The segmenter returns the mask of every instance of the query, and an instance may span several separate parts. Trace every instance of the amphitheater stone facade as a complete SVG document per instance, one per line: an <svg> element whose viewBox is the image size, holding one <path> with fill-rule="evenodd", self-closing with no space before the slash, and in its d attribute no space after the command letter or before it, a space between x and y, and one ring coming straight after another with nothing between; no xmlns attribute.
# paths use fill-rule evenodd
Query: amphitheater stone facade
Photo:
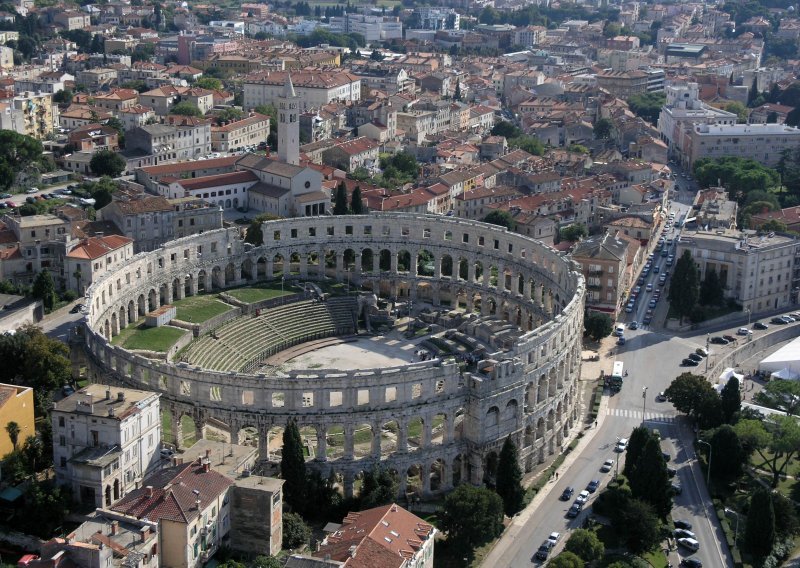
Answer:
<svg viewBox="0 0 800 568"><path fill-rule="evenodd" d="M93 380L161 392L162 407L171 412L174 442L181 444L181 417L190 416L200 437L208 424L227 427L234 441L245 427L257 430L260 458L270 460L270 429L284 426L289 418L316 431L315 455L309 461L326 476L332 469L341 476L346 493L351 493L358 474L378 464L398 472L402 494L412 476L423 493L447 489L464 480L480 484L490 475L501 445L509 434L516 441L522 466L528 471L561 448L571 427L576 424L584 305L584 281L572 262L532 239L492 225L438 216L403 214L384 214L365 216L320 217L265 222L263 246L246 245L236 229L223 229L173 241L158 250L139 254L128 263L94 283L88 291L79 352ZM111 338L150 310L183 297L269 279L310 280L328 276L386 297L457 306L486 316L495 315L516 325L524 332L509 347L487 355L472 373L461 370L455 361L437 359L395 368L350 371L306 370L275 376L212 371L187 364L146 358L110 343ZM344 434L343 454L331 460L326 445L333 427ZM355 452L355 433L371 435L368 451ZM381 433L390 422L396 435L387 452ZM422 423L414 440L410 442L409 425Z"/></svg>

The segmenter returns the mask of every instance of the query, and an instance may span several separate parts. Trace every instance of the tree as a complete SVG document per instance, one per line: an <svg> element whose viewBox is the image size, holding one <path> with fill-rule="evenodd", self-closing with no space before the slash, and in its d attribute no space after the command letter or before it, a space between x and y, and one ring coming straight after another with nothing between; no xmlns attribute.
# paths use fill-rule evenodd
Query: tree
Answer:
<svg viewBox="0 0 800 568"><path fill-rule="evenodd" d="M750 552L757 557L765 557L770 553L774 544L776 531L775 522L775 515L771 493L767 488L758 488L753 493L750 500L750 504L746 519L745 532L745 542Z"/></svg>
<svg viewBox="0 0 800 568"><path fill-rule="evenodd" d="M18 442L19 434L21 433L21 429L18 423L14 421L11 421L6 424L5 429L8 434L10 440L12 444L13 451L17 451Z"/></svg>
<svg viewBox="0 0 800 568"><path fill-rule="evenodd" d="M73 97L73 92L69 89L63 89L53 94L52 98L53 102L66 105L71 104Z"/></svg>
<svg viewBox="0 0 800 568"><path fill-rule="evenodd" d="M474 548L492 540L503 531L503 503L501 498L492 490L482 487L477 487L467 484L462 484L446 497L440 519L440 528L447 533L447 541L453 545L454 550L464 550L471 555Z"/></svg>
<svg viewBox="0 0 800 568"><path fill-rule="evenodd" d="M649 439L653 437L652 432L646 426L640 426L633 429L628 441L628 445L625 454L625 461L623 469L623 475L628 478L632 477L637 464L643 452L645 445Z"/></svg>
<svg viewBox="0 0 800 568"><path fill-rule="evenodd" d="M345 215L348 213L347 190L345 182L341 181L337 188L335 195L333 215Z"/></svg>
<svg viewBox="0 0 800 568"><path fill-rule="evenodd" d="M284 512L282 522L283 536L282 547L285 549L292 549L304 547L309 544L311 533L310 527L305 523L303 519L299 514L290 512Z"/></svg>
<svg viewBox="0 0 800 568"><path fill-rule="evenodd" d="M615 530L620 536L629 551L638 555L649 551L659 544L661 539L659 528L659 521L650 504L636 499L631 499L620 513L617 521L614 525Z"/></svg>
<svg viewBox="0 0 800 568"><path fill-rule="evenodd" d="M120 176L127 166L125 159L117 153L107 150L102 150L95 153L90 160L90 167L93 173L99 176L107 176L114 178Z"/></svg>
<svg viewBox="0 0 800 568"><path fill-rule="evenodd" d="M687 249L676 263L674 272L671 281L668 299L670 303L670 307L675 311L682 321L684 317L689 315L692 311L697 303L699 295L699 271L690 253Z"/></svg>
<svg viewBox="0 0 800 568"><path fill-rule="evenodd" d="M221 123L222 122L232 122L240 120L244 117L244 113L237 108L232 107L223 110L217 113L217 121Z"/></svg>
<svg viewBox="0 0 800 568"><path fill-rule="evenodd" d="M459 80L457 80L454 95L453 97L454 101L461 101L462 97L461 84Z"/></svg>
<svg viewBox="0 0 800 568"><path fill-rule="evenodd" d="M508 139L520 137L523 133L519 128L509 121L501 120L494 125L490 133L494 136L502 136Z"/></svg>
<svg viewBox="0 0 800 568"><path fill-rule="evenodd" d="M575 242L588 235L588 231L585 225L581 223L574 223L559 230L560 238L563 241Z"/></svg>
<svg viewBox="0 0 800 568"><path fill-rule="evenodd" d="M747 105L752 108L759 105L753 104L759 95L758 86L758 78L756 74L754 74L752 83L748 91Z"/></svg>
<svg viewBox="0 0 800 568"><path fill-rule="evenodd" d="M748 119L749 115L749 110L746 106L741 103L735 101L725 105L724 110L737 115L737 123L746 123Z"/></svg>
<svg viewBox="0 0 800 568"><path fill-rule="evenodd" d="M356 186L353 191L351 198L351 202L350 209L352 214L357 215L361 215L365 213L364 205L362 199L360 186Z"/></svg>
<svg viewBox="0 0 800 568"><path fill-rule="evenodd" d="M594 135L595 139L602 140L608 139L611 137L613 129L613 124L610 119L604 118L600 118L595 124L593 128Z"/></svg>
<svg viewBox="0 0 800 568"><path fill-rule="evenodd" d="M504 227L510 231L514 230L516 224L510 212L502 210L496 209L488 213L485 218L484 216L483 222Z"/></svg>
<svg viewBox="0 0 800 568"><path fill-rule="evenodd" d="M383 61L384 57L382 53L377 49L374 49L370 55L370 60L378 62Z"/></svg>
<svg viewBox="0 0 800 568"><path fill-rule="evenodd" d="M521 484L522 474L519 464L517 447L508 435L500 452L496 475L496 491L503 501L505 514L510 517L520 511L523 507L523 502L525 491Z"/></svg>
<svg viewBox="0 0 800 568"><path fill-rule="evenodd" d="M219 78L211 77L202 77L195 82L195 86L201 88L211 90L221 90L223 87L222 83Z"/></svg>
<svg viewBox="0 0 800 568"><path fill-rule="evenodd" d="M722 417L725 422L730 424L741 409L741 397L739 380L735 377L731 377L720 392L720 404L722 413Z"/></svg>
<svg viewBox="0 0 800 568"><path fill-rule="evenodd" d="M755 451L763 460L762 467L766 467L772 475L772 487L777 487L781 475L785 473L786 468L800 448L800 426L793 417L780 415L772 415L768 424L760 420L745 419L739 421L734 427L737 434L747 454Z"/></svg>
<svg viewBox="0 0 800 568"><path fill-rule="evenodd" d="M32 296L37 299L42 301L44 308L48 313L52 310L56 300L55 286L49 270L43 268L37 275L34 281L32 289Z"/></svg>
<svg viewBox="0 0 800 568"><path fill-rule="evenodd" d="M610 335L613 329L613 322L611 318L608 314L596 312L592 312L584 319L585 333L594 341L598 341L601 339Z"/></svg>
<svg viewBox="0 0 800 568"><path fill-rule="evenodd" d="M705 377L686 372L677 377L664 392L667 398L677 410L712 427L719 424L714 424L715 419L721 417L719 396ZM713 405L716 400L716 407Z"/></svg>
<svg viewBox="0 0 800 568"><path fill-rule="evenodd" d="M200 118L203 117L203 112L194 104L190 102L186 101L182 101L173 106L170 110L170 114L186 116L192 116Z"/></svg>
<svg viewBox="0 0 800 568"><path fill-rule="evenodd" d="M605 551L603 543L599 539L594 531L583 529L575 529L565 544L565 550L574 553L584 561L588 565L600 560L603 556Z"/></svg>
<svg viewBox="0 0 800 568"><path fill-rule="evenodd" d="M658 121L659 116L662 108L666 102L666 94L662 91L643 94L634 95L629 98L627 102L632 112L655 125Z"/></svg>
<svg viewBox="0 0 800 568"><path fill-rule="evenodd" d="M663 458L659 440L652 436L646 441L629 479L633 497L651 505L654 511L661 519L665 519L671 510L672 506L672 491L668 475L666 463Z"/></svg>
<svg viewBox="0 0 800 568"><path fill-rule="evenodd" d="M772 492L772 498L773 508L775 516L775 523L776 537L780 539L785 539L796 535L800 530L800 525L795 507L793 502L778 492Z"/></svg>
<svg viewBox="0 0 800 568"><path fill-rule="evenodd" d="M714 478L724 482L734 481L741 473L743 465L748 459L736 432L730 424L724 424L712 432L709 441L714 459L713 467L711 473Z"/></svg>
<svg viewBox="0 0 800 568"><path fill-rule="evenodd" d="M252 564L249 568L283 568L283 564L278 558L273 556L269 556L259 555L254 559Z"/></svg>
<svg viewBox="0 0 800 568"><path fill-rule="evenodd" d="M302 441L296 420L290 418L283 433L283 444L281 460L281 477L285 480L283 488L286 503L296 511L302 511L305 504L306 472Z"/></svg>
<svg viewBox="0 0 800 568"><path fill-rule="evenodd" d="M377 466L364 473L362 488L359 495L359 506L362 510L376 507L387 504L392 502L397 494L398 484L396 477L387 469Z"/></svg>
<svg viewBox="0 0 800 568"><path fill-rule="evenodd" d="M579 556L572 552L565 550L550 560L548 564L549 568L584 568L584 561Z"/></svg>
<svg viewBox="0 0 800 568"><path fill-rule="evenodd" d="M756 402L761 405L776 409L783 410L791 415L797 415L800 410L800 382L796 381L777 380L768 382L761 391L754 397Z"/></svg>
<svg viewBox="0 0 800 568"><path fill-rule="evenodd" d="M699 295L699 304L706 306L719 306L724 304L724 288L718 274L715 269L711 268L707 270L706 276L701 285Z"/></svg>

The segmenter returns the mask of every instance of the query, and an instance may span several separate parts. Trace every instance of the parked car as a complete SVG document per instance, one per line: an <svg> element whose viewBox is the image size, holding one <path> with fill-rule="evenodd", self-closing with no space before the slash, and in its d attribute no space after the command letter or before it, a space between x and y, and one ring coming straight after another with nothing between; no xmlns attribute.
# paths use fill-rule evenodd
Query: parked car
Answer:
<svg viewBox="0 0 800 568"><path fill-rule="evenodd" d="M545 541L539 548L535 554L535 558L539 560L546 560L550 552L551 547L548 541Z"/></svg>
<svg viewBox="0 0 800 568"><path fill-rule="evenodd" d="M749 329L745 327L740 327L737 331L737 335L742 336L747 336L752 334L752 330Z"/></svg>
<svg viewBox="0 0 800 568"><path fill-rule="evenodd" d="M771 319L771 323L779 325L784 325L788 323L790 323L781 317L776 316Z"/></svg>
<svg viewBox="0 0 800 568"><path fill-rule="evenodd" d="M590 493L594 493L598 489L600 484L600 480L591 480L587 486L586 490L590 492Z"/></svg>
<svg viewBox="0 0 800 568"><path fill-rule="evenodd" d="M634 310L635 306L634 302L630 301L626 306L625 311L627 313L632 313Z"/></svg>
<svg viewBox="0 0 800 568"><path fill-rule="evenodd" d="M700 347L695 350L695 353L701 356L702 357L706 357L709 355L709 351L704 347Z"/></svg>
<svg viewBox="0 0 800 568"><path fill-rule="evenodd" d="M679 520L674 520L673 523L676 529L681 529L690 530L692 529L692 525L689 521L678 519Z"/></svg>
<svg viewBox="0 0 800 568"><path fill-rule="evenodd" d="M665 402L667 399L664 391L662 391L657 394L655 399L657 403L658 402Z"/></svg>
<svg viewBox="0 0 800 568"><path fill-rule="evenodd" d="M40 191L39 190L37 187L32 187L27 190L26 191L27 194L34 194Z"/></svg>
<svg viewBox="0 0 800 568"><path fill-rule="evenodd" d="M692 353L688 355L688 358L692 359L694 361L698 362L698 363L703 360L703 357L700 355L696 353Z"/></svg>
<svg viewBox="0 0 800 568"><path fill-rule="evenodd" d="M729 342L728 340L721 336L715 336L710 339L710 343L715 344L723 345L727 345Z"/></svg>
<svg viewBox="0 0 800 568"><path fill-rule="evenodd" d="M677 541L679 545L684 547L695 552L700 549L699 543L697 540L689 538L682 538Z"/></svg>
<svg viewBox="0 0 800 568"><path fill-rule="evenodd" d="M80 303L79 303L74 306L73 307L69 312L73 314L78 313L84 308L84 304Z"/></svg>
<svg viewBox="0 0 800 568"><path fill-rule="evenodd" d="M649 308L653 309L656 307L657 303L658 302L654 299L651 299L649 303Z"/></svg>
<svg viewBox="0 0 800 568"><path fill-rule="evenodd" d="M676 529L674 532L675 537L678 538L689 538L696 539L696 535L691 531L687 529Z"/></svg>
<svg viewBox="0 0 800 568"><path fill-rule="evenodd" d="M551 547L556 545L559 540L561 536L559 532L553 532L549 534L548 540L551 544Z"/></svg>
<svg viewBox="0 0 800 568"><path fill-rule="evenodd" d="M576 499L576 503L578 503L582 506L585 504L588 499L590 495L590 493L586 490L582 490L584 491L581 491Z"/></svg>
<svg viewBox="0 0 800 568"><path fill-rule="evenodd" d="M653 289L653 284L651 283L647 283L646 287L646 291L649 292L651 292Z"/></svg>
<svg viewBox="0 0 800 568"><path fill-rule="evenodd" d="M768 329L768 325L764 323L760 322L757 322L753 324L753 329L760 330L764 330Z"/></svg>
<svg viewBox="0 0 800 568"><path fill-rule="evenodd" d="M631 322L630 322L628 326L628 327L630 330L634 330L638 329L639 325L637 321L635 320Z"/></svg>
<svg viewBox="0 0 800 568"><path fill-rule="evenodd" d="M680 563L680 566L684 568L702 568L703 566L702 562L696 558L692 557L687 558L683 558Z"/></svg>
<svg viewBox="0 0 800 568"><path fill-rule="evenodd" d="M565 488L561 495L559 499L563 501L569 501L574 493L574 488L570 487L566 487L568 488Z"/></svg>
<svg viewBox="0 0 800 568"><path fill-rule="evenodd" d="M614 461L611 459L606 459L600 469L601 472L610 472L614 465Z"/></svg>
<svg viewBox="0 0 800 568"><path fill-rule="evenodd" d="M618 441L615 448L615 451L619 452L623 452L627 449L628 439L624 438L622 438L618 440Z"/></svg>
<svg viewBox="0 0 800 568"><path fill-rule="evenodd" d="M624 336L620 336L617 341L617 344L620 345L625 345L626 341L626 340Z"/></svg>
<svg viewBox="0 0 800 568"><path fill-rule="evenodd" d="M737 340L738 339L734 336L730 335L722 335L723 339L724 339L730 343L736 342Z"/></svg>
<svg viewBox="0 0 800 568"><path fill-rule="evenodd" d="M793 323L796 321L795 318L792 317L787 315L780 316L780 318L786 323Z"/></svg>
<svg viewBox="0 0 800 568"><path fill-rule="evenodd" d="M699 364L698 362L694 360L689 358L686 358L682 360L681 365L684 366L698 366Z"/></svg>
<svg viewBox="0 0 800 568"><path fill-rule="evenodd" d="M67 397L75 393L75 389L71 386L70 385L66 385L62 387L61 392L64 397Z"/></svg>
<svg viewBox="0 0 800 568"><path fill-rule="evenodd" d="M569 518L575 518L579 515L582 510L582 506L580 504L576 502L577 503L573 503L569 510L568 509L567 516Z"/></svg>
<svg viewBox="0 0 800 568"><path fill-rule="evenodd" d="M0 199L9 199L13 197L12 194L8 193L3 193L1 194L0 195Z"/></svg>
<svg viewBox="0 0 800 568"><path fill-rule="evenodd" d="M169 448L163 448L160 450L160 454L163 459L168 459L172 458L175 454L175 451Z"/></svg>

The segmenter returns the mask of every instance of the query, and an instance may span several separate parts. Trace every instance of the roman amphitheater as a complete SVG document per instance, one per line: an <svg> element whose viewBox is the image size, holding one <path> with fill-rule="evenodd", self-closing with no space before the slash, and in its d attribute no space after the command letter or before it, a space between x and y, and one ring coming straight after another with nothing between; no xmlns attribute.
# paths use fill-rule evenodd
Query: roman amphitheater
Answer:
<svg viewBox="0 0 800 568"><path fill-rule="evenodd" d="M333 469L346 494L352 494L360 473L379 464L396 473L401 490L429 494L465 481L479 484L492 478L498 452L508 434L516 441L523 467L528 471L561 448L571 428L576 425L585 282L572 263L534 240L493 225L438 216L406 214L381 214L366 216L317 217L265 222L262 246L246 244L237 229L224 229L174 241L157 250L139 254L126 265L103 275L87 292L85 315L75 358L92 380L161 392L167 440L181 446L187 433L197 438L222 430L230 441L257 445L263 471L273 471L280 458L280 434L288 419L297 419L311 464L327 476ZM117 341L145 319L159 329L174 330L179 339L161 353L130 348ZM198 324L177 319L172 305L213 295L226 311ZM281 294L255 301L236 293L267 283Z"/></svg>

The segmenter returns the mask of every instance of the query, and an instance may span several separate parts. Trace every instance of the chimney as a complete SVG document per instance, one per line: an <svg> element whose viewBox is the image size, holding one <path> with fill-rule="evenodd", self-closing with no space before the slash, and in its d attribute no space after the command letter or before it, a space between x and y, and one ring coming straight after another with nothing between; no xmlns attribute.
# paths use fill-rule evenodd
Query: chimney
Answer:
<svg viewBox="0 0 800 568"><path fill-rule="evenodd" d="M151 486L146 486L145 488L145 492L148 498L153 496L153 487Z"/></svg>
<svg viewBox="0 0 800 568"><path fill-rule="evenodd" d="M206 449L205 451L205 455L206 459L210 459L211 451L211 449Z"/></svg>
<svg viewBox="0 0 800 568"><path fill-rule="evenodd" d="M111 398L111 390L112 389L108 388L106 390L106 400L110 400Z"/></svg>
<svg viewBox="0 0 800 568"><path fill-rule="evenodd" d="M123 391L119 391L117 394L117 401L120 402L124 401L125 399L125 394Z"/></svg>
<svg viewBox="0 0 800 568"><path fill-rule="evenodd" d="M118 521L115 520L111 522L110 530L110 534L113 536L118 534L119 525Z"/></svg>
<svg viewBox="0 0 800 568"><path fill-rule="evenodd" d="M208 459L203 462L203 472L207 473L208 472L210 471L210 462Z"/></svg>
<svg viewBox="0 0 800 568"><path fill-rule="evenodd" d="M144 543L146 542L150 535L150 527L149 525L145 525L140 531L141 535L141 542Z"/></svg>

